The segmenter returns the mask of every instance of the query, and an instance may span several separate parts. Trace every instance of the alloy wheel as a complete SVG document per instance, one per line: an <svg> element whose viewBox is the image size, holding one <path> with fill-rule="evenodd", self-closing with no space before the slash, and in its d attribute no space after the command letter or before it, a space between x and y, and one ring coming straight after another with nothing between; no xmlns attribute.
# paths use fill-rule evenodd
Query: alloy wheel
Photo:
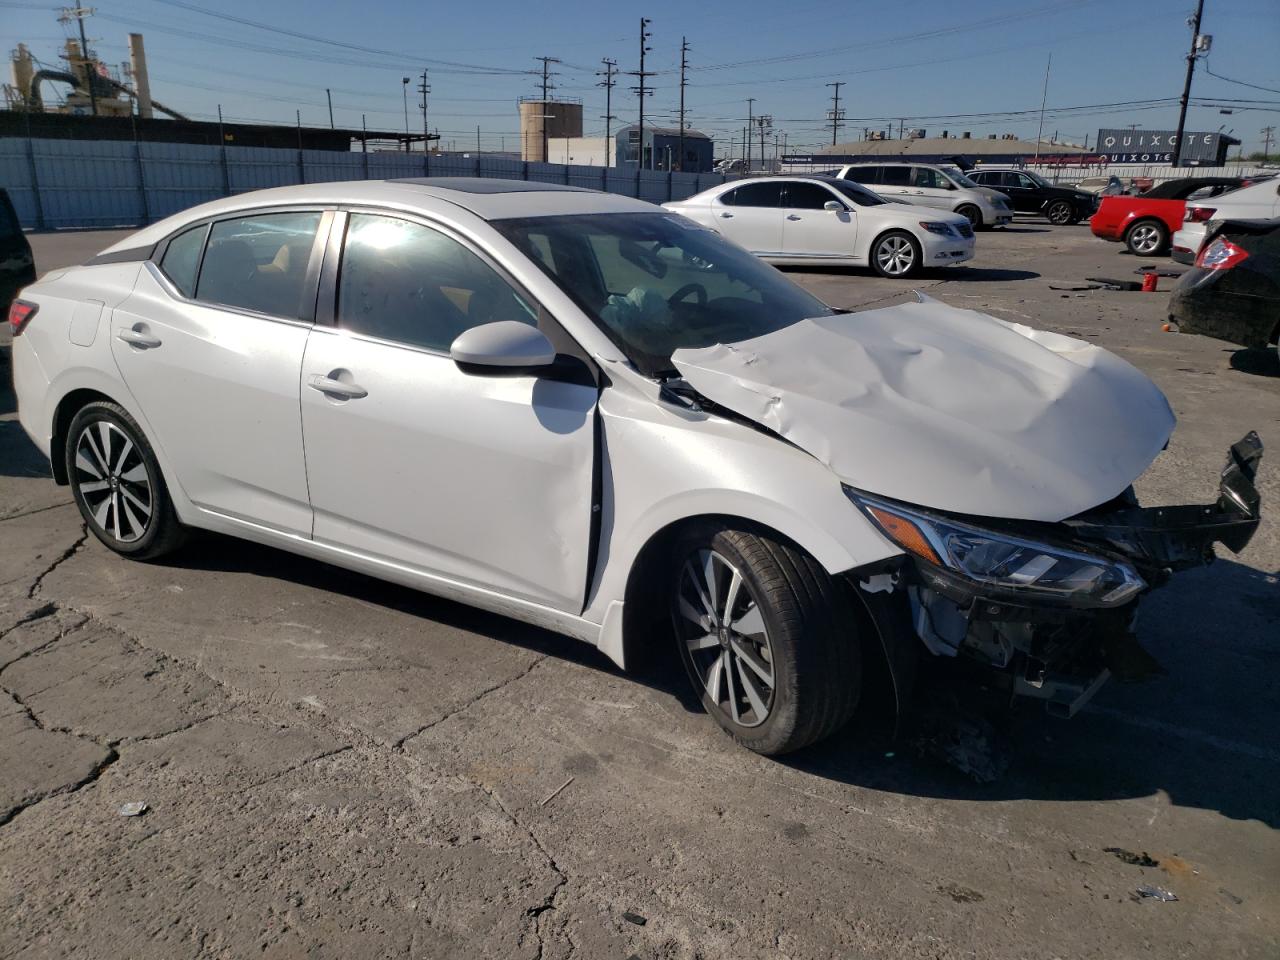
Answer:
<svg viewBox="0 0 1280 960"><path fill-rule="evenodd" d="M915 251L911 241L904 237L898 236L890 236L881 241L876 247L876 261L885 274L895 276L901 276L909 272L915 263Z"/></svg>
<svg viewBox="0 0 1280 960"><path fill-rule="evenodd" d="M1071 208L1069 204L1060 201L1051 205L1046 216L1050 222L1059 225L1065 224L1071 219Z"/></svg>
<svg viewBox="0 0 1280 960"><path fill-rule="evenodd" d="M74 488L96 524L107 536L121 543L131 543L140 539L150 526L154 503L151 482L142 453L124 431L108 420L96 420L85 425L76 439Z"/></svg>
<svg viewBox="0 0 1280 960"><path fill-rule="evenodd" d="M768 719L774 700L775 677L774 656L760 608L743 576L731 563L714 550L702 549L690 556L680 572L672 613L688 667L708 699L732 722L741 727L758 727Z"/></svg>
<svg viewBox="0 0 1280 960"><path fill-rule="evenodd" d="M1132 244L1135 250L1142 254L1151 254L1157 250L1161 242L1160 232L1156 227L1149 225L1140 225L1132 231Z"/></svg>

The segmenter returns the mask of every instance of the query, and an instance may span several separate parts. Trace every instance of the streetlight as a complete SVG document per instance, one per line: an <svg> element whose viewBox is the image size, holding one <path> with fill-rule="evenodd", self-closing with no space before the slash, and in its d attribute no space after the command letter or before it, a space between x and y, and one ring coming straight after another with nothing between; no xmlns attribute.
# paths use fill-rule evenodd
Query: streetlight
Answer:
<svg viewBox="0 0 1280 960"><path fill-rule="evenodd" d="M409 136L408 108L407 99L407 88L410 81L410 77L402 77L402 90L404 102L404 110L405 132L406 136L405 145L406 152L409 152L409 147L410 143Z"/></svg>

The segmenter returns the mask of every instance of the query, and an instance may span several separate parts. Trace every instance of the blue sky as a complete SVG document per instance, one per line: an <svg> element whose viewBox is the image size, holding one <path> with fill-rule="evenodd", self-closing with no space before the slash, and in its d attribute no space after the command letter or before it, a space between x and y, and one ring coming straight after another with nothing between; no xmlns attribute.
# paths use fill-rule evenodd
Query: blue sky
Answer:
<svg viewBox="0 0 1280 960"><path fill-rule="evenodd" d="M604 92L595 85L603 56L617 60L621 71L637 69L639 16L649 16L653 97L646 105L647 122L674 123L681 36L691 43L687 106L690 123L723 141L741 132L750 96L795 150L828 143L829 82L843 80L842 105L850 119L840 139L857 139L863 127L884 128L892 117L937 132L1035 136L1047 57L1053 57L1045 132L1078 142L1104 126L1174 127L1178 111L1174 103L1067 110L1071 107L1176 98L1181 92L1193 0L994 0L981 4L918 0L908 5L857 0L810 2L648 0L641 5L487 0L483 3L374 0L359 3L301 0L101 0L87 26L92 46L109 64L127 61L127 33L137 29L146 35L153 97L191 116L213 117L220 103L226 116L289 123L300 108L304 124L327 125L325 86L332 88L336 124L398 130L404 126L401 78L430 67L430 124L461 149L473 146L479 124L483 148L517 148L516 97L537 93L536 56L559 57L557 91L584 99L587 133L603 133ZM1221 115L1217 107L1192 108L1189 129L1232 129L1248 150L1260 148L1260 128L1280 118L1280 0L1207 0L1203 31L1214 36L1208 70L1267 91L1215 78L1198 68L1193 97L1260 101ZM22 40L46 64L55 65L64 33L51 4L0 0L0 34L6 51ZM635 122L637 104L624 74L614 92L613 111L623 123ZM207 15L204 10L367 49L325 44ZM414 79L410 87L410 125L420 130Z"/></svg>

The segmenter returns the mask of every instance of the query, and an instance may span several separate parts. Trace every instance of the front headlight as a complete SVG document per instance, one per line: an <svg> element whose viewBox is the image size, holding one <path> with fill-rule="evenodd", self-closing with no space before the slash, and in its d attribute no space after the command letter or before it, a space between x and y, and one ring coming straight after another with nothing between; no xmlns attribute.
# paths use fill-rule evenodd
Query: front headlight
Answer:
<svg viewBox="0 0 1280 960"><path fill-rule="evenodd" d="M918 224L928 232L942 236L954 236L951 226L944 222L930 222L922 221Z"/></svg>
<svg viewBox="0 0 1280 960"><path fill-rule="evenodd" d="M982 528L865 495L846 486L845 492L887 538L920 560L952 572L971 582L1001 591L1042 597L1094 606L1114 606L1125 602L1147 586L1140 576L1126 563L1056 545L1024 539L1011 534Z"/></svg>

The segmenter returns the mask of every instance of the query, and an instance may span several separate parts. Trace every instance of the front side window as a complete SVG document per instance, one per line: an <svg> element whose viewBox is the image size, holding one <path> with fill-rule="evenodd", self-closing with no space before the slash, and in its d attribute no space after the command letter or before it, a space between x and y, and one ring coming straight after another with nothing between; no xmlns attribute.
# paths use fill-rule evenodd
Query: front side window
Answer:
<svg viewBox="0 0 1280 960"><path fill-rule="evenodd" d="M1021 174L1014 174L1015 180L1015 185L1027 189L1037 189L1040 185L1027 175Z"/></svg>
<svg viewBox="0 0 1280 960"><path fill-rule="evenodd" d="M671 355L676 349L747 340L789 326L805 318L829 315L832 310L752 255L686 218L663 212L556 216L494 221L492 225L521 249L582 308L645 375L657 376L672 372ZM552 250L549 262L534 251L546 248Z"/></svg>
<svg viewBox="0 0 1280 960"><path fill-rule="evenodd" d="M826 202L839 202L831 192L819 184L808 182L788 182L785 187L785 207L799 209L824 209Z"/></svg>
<svg viewBox="0 0 1280 960"><path fill-rule="evenodd" d="M925 167L915 167L914 172L914 184L917 188L928 189L947 189L949 184L945 177L935 170Z"/></svg>
<svg viewBox="0 0 1280 960"><path fill-rule="evenodd" d="M859 185L843 181L830 184L836 190L859 206L872 206L881 205L889 202L874 192Z"/></svg>
<svg viewBox="0 0 1280 960"><path fill-rule="evenodd" d="M777 207L781 205L781 184L776 182L758 182L744 185L723 195L720 199L722 203L740 207Z"/></svg>
<svg viewBox="0 0 1280 960"><path fill-rule="evenodd" d="M307 286L307 270L321 216L319 211L261 215L217 222L212 225L196 288L195 299L213 304L240 308L274 316L294 319L304 316L304 290Z"/></svg>
<svg viewBox="0 0 1280 960"><path fill-rule="evenodd" d="M537 310L479 256L454 239L432 228L398 218L371 214L350 215L338 279L338 325L353 332L411 346L447 353L456 337L470 328L491 322L513 320L536 326ZM530 248L534 259L549 254Z"/></svg>
<svg viewBox="0 0 1280 960"><path fill-rule="evenodd" d="M190 298L194 295L201 254L208 229L208 224L202 224L184 232L170 241L159 266L162 271L186 298Z"/></svg>

